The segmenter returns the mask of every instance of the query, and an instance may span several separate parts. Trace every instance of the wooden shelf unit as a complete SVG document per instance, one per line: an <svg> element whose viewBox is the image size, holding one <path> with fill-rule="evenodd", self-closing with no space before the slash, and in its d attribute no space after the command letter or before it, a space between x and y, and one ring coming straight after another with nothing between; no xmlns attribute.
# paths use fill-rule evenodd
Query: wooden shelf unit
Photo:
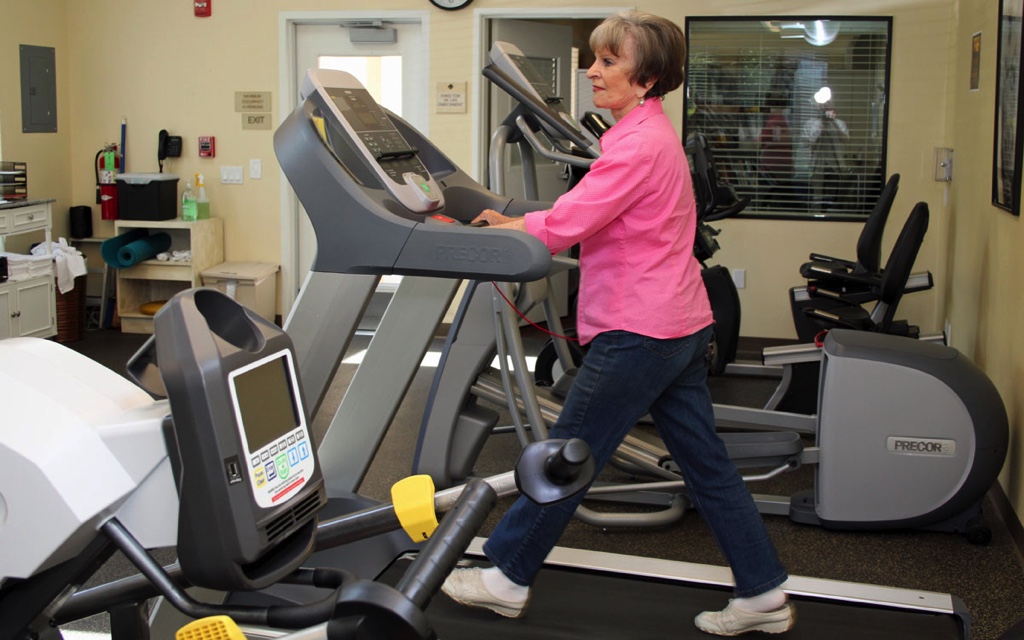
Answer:
<svg viewBox="0 0 1024 640"><path fill-rule="evenodd" d="M144 303L169 299L181 291L201 285L201 272L223 262L223 222L219 217L188 222L178 219L159 221L135 220L118 220L115 224L115 237L134 229L147 229L150 234L167 233L171 238L171 246L168 252L181 251L191 251L191 262L147 260L131 267L117 270L117 307L123 333L153 333L153 316L140 312L140 306Z"/></svg>

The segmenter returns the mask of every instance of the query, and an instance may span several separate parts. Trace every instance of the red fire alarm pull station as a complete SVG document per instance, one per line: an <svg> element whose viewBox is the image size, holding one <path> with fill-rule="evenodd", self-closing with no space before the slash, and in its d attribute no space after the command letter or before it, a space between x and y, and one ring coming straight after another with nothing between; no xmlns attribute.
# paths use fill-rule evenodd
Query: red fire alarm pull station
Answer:
<svg viewBox="0 0 1024 640"><path fill-rule="evenodd" d="M210 17L212 12L212 0L194 0L194 12L196 17Z"/></svg>
<svg viewBox="0 0 1024 640"><path fill-rule="evenodd" d="M201 136L199 139L199 157L215 157L215 138L212 136Z"/></svg>

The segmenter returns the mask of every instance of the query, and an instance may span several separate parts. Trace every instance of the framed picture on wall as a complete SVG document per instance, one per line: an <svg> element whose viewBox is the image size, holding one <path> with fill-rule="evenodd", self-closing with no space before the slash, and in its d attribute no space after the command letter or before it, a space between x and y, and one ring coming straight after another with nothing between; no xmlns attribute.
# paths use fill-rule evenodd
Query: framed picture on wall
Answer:
<svg viewBox="0 0 1024 640"><path fill-rule="evenodd" d="M1024 13L1024 0L1000 0L999 28L997 62L996 99L992 195L993 204L1016 215L1020 215L1022 162L1024 158L1024 129L1021 118L1021 71L1022 63L1021 30Z"/></svg>

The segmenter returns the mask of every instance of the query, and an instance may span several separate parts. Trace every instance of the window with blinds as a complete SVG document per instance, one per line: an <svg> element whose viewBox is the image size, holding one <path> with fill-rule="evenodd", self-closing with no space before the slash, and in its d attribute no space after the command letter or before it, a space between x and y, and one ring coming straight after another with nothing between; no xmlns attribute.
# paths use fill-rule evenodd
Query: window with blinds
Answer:
<svg viewBox="0 0 1024 640"><path fill-rule="evenodd" d="M742 214L769 217L859 218L868 215L886 181L885 154L892 18L840 17L810 18L692 18L685 23L688 42L683 138L702 131L710 141L720 177L752 201Z"/></svg>

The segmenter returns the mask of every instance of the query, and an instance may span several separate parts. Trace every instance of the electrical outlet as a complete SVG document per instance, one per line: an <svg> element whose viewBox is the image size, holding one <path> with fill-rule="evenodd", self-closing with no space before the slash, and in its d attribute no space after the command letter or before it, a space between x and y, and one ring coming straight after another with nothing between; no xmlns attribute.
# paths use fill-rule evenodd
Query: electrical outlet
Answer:
<svg viewBox="0 0 1024 640"><path fill-rule="evenodd" d="M253 180L257 179L261 179L262 175L262 163L260 159L250 159L249 164L249 177Z"/></svg>
<svg viewBox="0 0 1024 640"><path fill-rule="evenodd" d="M226 184L243 184L243 168L240 166L220 166L221 178L221 183Z"/></svg>
<svg viewBox="0 0 1024 640"><path fill-rule="evenodd" d="M737 289L741 289L745 288L745 269L732 269L732 278Z"/></svg>

